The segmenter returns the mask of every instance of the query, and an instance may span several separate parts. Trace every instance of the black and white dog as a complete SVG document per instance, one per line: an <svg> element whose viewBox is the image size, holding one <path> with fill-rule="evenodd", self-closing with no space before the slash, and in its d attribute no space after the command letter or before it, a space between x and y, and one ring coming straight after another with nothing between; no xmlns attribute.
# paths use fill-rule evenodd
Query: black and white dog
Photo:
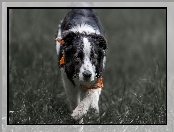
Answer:
<svg viewBox="0 0 174 132"><path fill-rule="evenodd" d="M72 113L71 115L74 120L79 120L79 123L83 123L82 118L87 112L90 107L94 109L96 113L99 113L99 109L98 104L99 98L101 91L102 86L103 88L102 75L105 66L107 45L103 29L98 18L97 14L91 9L72 9L64 18L59 25L59 29L57 33L56 42L56 48L59 60L58 62L60 68L62 81L66 92Z"/></svg>

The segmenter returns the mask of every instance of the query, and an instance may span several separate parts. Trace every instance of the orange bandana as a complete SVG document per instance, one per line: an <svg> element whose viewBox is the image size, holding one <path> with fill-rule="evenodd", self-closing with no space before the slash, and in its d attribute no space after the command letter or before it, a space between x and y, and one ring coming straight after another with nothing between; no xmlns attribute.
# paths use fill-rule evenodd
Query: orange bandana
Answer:
<svg viewBox="0 0 174 132"><path fill-rule="evenodd" d="M64 54L59 61L60 65L61 65L65 63L65 59Z"/></svg>
<svg viewBox="0 0 174 132"><path fill-rule="evenodd" d="M101 76L100 78L98 78L94 84L95 85L90 86L92 87L81 84L80 86L87 89L94 89L103 88L104 87L103 82L103 80Z"/></svg>
<svg viewBox="0 0 174 132"><path fill-rule="evenodd" d="M55 41L57 41L62 45L65 43L63 39L59 38L55 38Z"/></svg>

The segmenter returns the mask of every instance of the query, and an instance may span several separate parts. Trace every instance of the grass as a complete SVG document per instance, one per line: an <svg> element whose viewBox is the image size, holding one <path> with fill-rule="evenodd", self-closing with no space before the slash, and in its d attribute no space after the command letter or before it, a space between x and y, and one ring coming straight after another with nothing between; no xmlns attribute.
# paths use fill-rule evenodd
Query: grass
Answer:
<svg viewBox="0 0 174 132"><path fill-rule="evenodd" d="M100 108L100 114L99 119L91 116L90 112L85 116L84 120L85 124L166 124L166 67L166 13L164 9L112 9L102 10L96 9L97 12L105 29L108 42L107 62L104 77L104 84L105 86L102 91L99 104ZM74 123L70 116L69 106L66 97L62 84L57 65L57 58L54 39L57 29L59 21L63 18L67 10L59 9L14 9L13 12L11 34L11 43L9 47L10 51L9 72L9 124L72 124Z"/></svg>

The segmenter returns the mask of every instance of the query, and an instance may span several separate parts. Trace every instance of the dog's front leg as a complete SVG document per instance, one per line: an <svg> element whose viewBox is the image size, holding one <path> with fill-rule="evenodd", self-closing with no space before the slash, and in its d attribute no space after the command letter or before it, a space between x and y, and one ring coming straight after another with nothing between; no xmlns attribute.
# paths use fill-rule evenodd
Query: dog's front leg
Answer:
<svg viewBox="0 0 174 132"><path fill-rule="evenodd" d="M91 104L92 100L92 95L93 95L91 91L89 89L86 93L86 96L78 105L73 111L74 112L70 115L76 120L78 120L82 118L84 114L85 115L86 114Z"/></svg>
<svg viewBox="0 0 174 132"><path fill-rule="evenodd" d="M98 103L100 92L102 90L98 89L92 89L90 90L86 90L85 95L85 97L83 99L73 111L73 113L71 115L75 120L79 120L80 119L86 114L88 110L92 103L92 107L97 111L97 113L99 112ZM96 98L96 102L95 100Z"/></svg>
<svg viewBox="0 0 174 132"><path fill-rule="evenodd" d="M91 107L94 111L97 116L98 116L99 112L99 108L98 104L99 100L99 97L101 93L101 88L97 89L96 88L94 94L93 99L91 105Z"/></svg>

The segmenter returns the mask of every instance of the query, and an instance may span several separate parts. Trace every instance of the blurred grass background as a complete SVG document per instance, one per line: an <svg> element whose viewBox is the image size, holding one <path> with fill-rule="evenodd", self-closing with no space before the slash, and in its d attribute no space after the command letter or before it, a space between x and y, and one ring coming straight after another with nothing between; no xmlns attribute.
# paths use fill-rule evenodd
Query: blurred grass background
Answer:
<svg viewBox="0 0 174 132"><path fill-rule="evenodd" d="M166 9L96 9L106 33L108 45L106 69L104 75L104 83L105 87L103 88L99 103L100 109L100 117L96 119L89 112L84 121L87 124L166 124L166 117ZM68 9L13 9L11 23L11 43L9 46L10 51L9 70L9 124L71 124L75 123L71 120L68 102L66 100L66 96L62 84L58 69L54 38L56 34L60 20L63 18L68 11Z"/></svg>

